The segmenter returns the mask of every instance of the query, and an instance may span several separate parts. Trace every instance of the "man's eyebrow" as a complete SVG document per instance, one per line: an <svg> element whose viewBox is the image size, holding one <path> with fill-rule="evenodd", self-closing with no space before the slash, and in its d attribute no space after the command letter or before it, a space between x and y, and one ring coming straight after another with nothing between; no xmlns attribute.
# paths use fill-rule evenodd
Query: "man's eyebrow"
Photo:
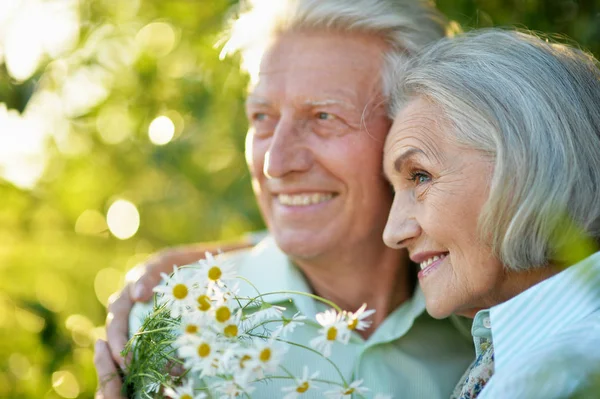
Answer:
<svg viewBox="0 0 600 399"><path fill-rule="evenodd" d="M246 104L260 105L267 106L271 105L271 102L261 97L252 96L248 96L246 99Z"/></svg>
<svg viewBox="0 0 600 399"><path fill-rule="evenodd" d="M326 99L322 100L307 100L303 102L303 105L311 107L319 106L334 105L339 105L343 106L347 108L353 108L355 107L351 104L345 101L332 99Z"/></svg>
<svg viewBox="0 0 600 399"><path fill-rule="evenodd" d="M418 154L426 155L423 151L417 148L411 148L399 155L394 162L394 168L396 172L400 173L402 169L404 163L410 158Z"/></svg>

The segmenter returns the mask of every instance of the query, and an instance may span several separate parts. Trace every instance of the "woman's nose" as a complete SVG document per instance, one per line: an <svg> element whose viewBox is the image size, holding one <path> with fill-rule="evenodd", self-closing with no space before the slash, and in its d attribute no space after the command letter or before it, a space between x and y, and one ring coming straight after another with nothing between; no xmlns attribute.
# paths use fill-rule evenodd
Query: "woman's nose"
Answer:
<svg viewBox="0 0 600 399"><path fill-rule="evenodd" d="M386 245L392 248L407 248L410 244L415 239L421 234L421 228L414 214L414 204L409 192L396 192L394 199L383 234L383 239Z"/></svg>

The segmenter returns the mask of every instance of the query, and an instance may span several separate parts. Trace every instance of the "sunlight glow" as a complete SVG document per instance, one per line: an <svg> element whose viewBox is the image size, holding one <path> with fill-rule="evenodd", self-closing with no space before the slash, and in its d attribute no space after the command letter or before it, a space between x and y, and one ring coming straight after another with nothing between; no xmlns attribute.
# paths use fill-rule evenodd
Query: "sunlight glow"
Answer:
<svg viewBox="0 0 600 399"><path fill-rule="evenodd" d="M109 208L106 219L110 232L116 237L122 240L130 238L136 233L140 225L140 216L138 211L134 204L125 200L117 200Z"/></svg>
<svg viewBox="0 0 600 399"><path fill-rule="evenodd" d="M31 188L41 176L46 165L45 144L47 136L41 119L29 114L20 115L16 110L8 110L4 103L0 103L0 176L22 188Z"/></svg>
<svg viewBox="0 0 600 399"><path fill-rule="evenodd" d="M175 125L169 117L163 115L154 119L149 125L148 134L151 142L156 145L164 145L170 142L174 136L175 132Z"/></svg>
<svg viewBox="0 0 600 399"><path fill-rule="evenodd" d="M27 80L35 73L45 55L55 58L73 49L77 43L79 36L79 25L78 2L74 0L51 1L47 0L30 0L19 2L10 1L0 7L0 22L2 26L0 30L0 51L5 59L7 70L12 77L19 81Z"/></svg>
<svg viewBox="0 0 600 399"><path fill-rule="evenodd" d="M66 115L70 117L76 117L88 113L90 110L108 97L111 84L111 77L103 68L97 66L93 67L82 67L76 70L72 75L68 77L62 89L62 100Z"/></svg>

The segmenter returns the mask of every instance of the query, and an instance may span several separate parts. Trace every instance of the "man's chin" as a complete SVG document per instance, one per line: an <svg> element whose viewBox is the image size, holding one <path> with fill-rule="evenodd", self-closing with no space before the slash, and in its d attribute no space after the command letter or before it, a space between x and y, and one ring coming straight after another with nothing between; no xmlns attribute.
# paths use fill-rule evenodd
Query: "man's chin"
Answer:
<svg viewBox="0 0 600 399"><path fill-rule="evenodd" d="M288 232L283 234L273 233L275 241L280 249L290 258L297 259L307 260L316 258L324 254L326 250L323 240L319 240L318 234L302 233L290 233Z"/></svg>

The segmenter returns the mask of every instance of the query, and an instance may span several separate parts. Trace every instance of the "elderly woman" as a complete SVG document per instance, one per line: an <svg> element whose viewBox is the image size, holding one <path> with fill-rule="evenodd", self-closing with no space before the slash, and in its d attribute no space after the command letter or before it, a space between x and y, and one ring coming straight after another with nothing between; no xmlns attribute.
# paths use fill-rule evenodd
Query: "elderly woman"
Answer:
<svg viewBox="0 0 600 399"><path fill-rule="evenodd" d="M497 30L483 30L436 43L402 71L392 97L392 113L396 118L385 145L384 170L396 193L383 239L391 247L408 249L411 259L420 265L419 279L430 315L441 318L454 314L475 317L472 330L478 358L458 384L454 398L565 398L584 388L592 373L600 371L600 253L595 253L600 233L600 73L596 59L580 51L526 34Z"/></svg>

